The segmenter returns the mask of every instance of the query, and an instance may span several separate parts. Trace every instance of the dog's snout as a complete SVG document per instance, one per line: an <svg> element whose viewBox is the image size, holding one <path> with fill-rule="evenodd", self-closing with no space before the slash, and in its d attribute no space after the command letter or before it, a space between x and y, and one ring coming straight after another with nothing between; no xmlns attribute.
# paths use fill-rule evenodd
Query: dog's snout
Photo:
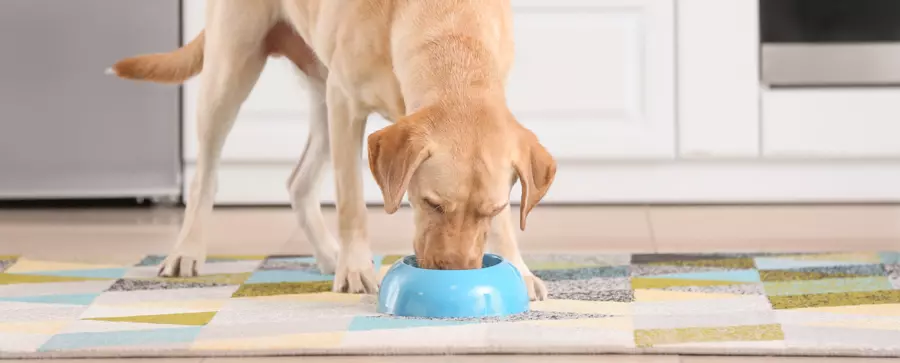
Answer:
<svg viewBox="0 0 900 363"><path fill-rule="evenodd" d="M470 256L466 254L456 253L450 253L440 254L433 256L427 256L419 260L420 267L428 269L449 270L456 270L477 269L482 267L482 260L481 256Z"/></svg>

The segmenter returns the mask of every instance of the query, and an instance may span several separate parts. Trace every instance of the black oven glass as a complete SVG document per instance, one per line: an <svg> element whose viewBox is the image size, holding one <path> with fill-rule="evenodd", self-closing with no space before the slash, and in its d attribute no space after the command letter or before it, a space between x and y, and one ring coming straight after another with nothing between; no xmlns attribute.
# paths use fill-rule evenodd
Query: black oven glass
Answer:
<svg viewBox="0 0 900 363"><path fill-rule="evenodd" d="M760 10L761 39L765 43L850 43L873 42L893 42L900 41L900 0L760 0Z"/></svg>

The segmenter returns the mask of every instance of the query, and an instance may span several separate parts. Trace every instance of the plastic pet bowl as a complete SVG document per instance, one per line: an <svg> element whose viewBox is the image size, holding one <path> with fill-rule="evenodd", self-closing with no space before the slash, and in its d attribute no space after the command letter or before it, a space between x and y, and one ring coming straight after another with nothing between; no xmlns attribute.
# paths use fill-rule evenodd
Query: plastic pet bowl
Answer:
<svg viewBox="0 0 900 363"><path fill-rule="evenodd" d="M377 312L385 314L408 317L443 318L467 318L510 315L526 312L529 306L529 297L522 276L514 266L497 255L487 254L483 257L483 268L468 270L431 270L417 267L415 256L407 256L395 263L387 272L382 282L379 294Z"/></svg>

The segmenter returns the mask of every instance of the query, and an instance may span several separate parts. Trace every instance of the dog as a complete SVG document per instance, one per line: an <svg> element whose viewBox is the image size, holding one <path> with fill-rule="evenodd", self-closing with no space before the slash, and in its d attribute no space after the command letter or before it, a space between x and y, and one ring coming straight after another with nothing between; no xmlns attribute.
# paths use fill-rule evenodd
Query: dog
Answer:
<svg viewBox="0 0 900 363"><path fill-rule="evenodd" d="M556 175L556 161L531 131L520 125L508 108L505 89L514 54L511 2L502 0L207 0L205 29L189 43L174 52L135 56L118 61L110 70L121 78L178 84L200 73L198 108L199 144L197 170L186 199L186 213L176 245L159 269L160 277L196 276L206 256L203 225L212 210L221 151L240 107L249 95L269 56L285 56L304 74L312 104L310 132L303 154L287 182L293 211L313 248L321 273L334 273L334 292L376 293L378 286L367 235L366 206L363 197L361 152L367 115L378 112L392 124L368 136L368 165L382 193L387 214L396 212L406 194L413 209L415 226L414 249L420 267L436 269L479 269L487 245L520 269L532 300L547 298L546 285L527 268L518 249L509 201L510 190L518 179L522 188L519 224L524 231L528 215L547 193ZM329 157L335 172L340 244L326 229L316 194Z"/></svg>

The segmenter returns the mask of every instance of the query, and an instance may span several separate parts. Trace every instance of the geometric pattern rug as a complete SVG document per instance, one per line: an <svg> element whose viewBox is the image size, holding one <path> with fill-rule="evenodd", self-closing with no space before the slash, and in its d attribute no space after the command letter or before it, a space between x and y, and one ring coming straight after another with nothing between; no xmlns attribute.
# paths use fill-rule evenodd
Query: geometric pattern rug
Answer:
<svg viewBox="0 0 900 363"><path fill-rule="evenodd" d="M471 319L411 319L386 316L375 313L375 297L330 293L332 276L319 274L311 256L210 256L199 278L157 279L157 266L164 256L148 256L128 264L89 264L35 259L24 256L0 256L0 358L81 357L149 357L396 354L568 353L573 354L629 353L843 356L900 356L900 255L896 252L831 253L703 254L532 255L526 258L532 270L548 284L550 299L532 303L530 312L503 318ZM399 256L377 256L377 266L382 275Z"/></svg>

